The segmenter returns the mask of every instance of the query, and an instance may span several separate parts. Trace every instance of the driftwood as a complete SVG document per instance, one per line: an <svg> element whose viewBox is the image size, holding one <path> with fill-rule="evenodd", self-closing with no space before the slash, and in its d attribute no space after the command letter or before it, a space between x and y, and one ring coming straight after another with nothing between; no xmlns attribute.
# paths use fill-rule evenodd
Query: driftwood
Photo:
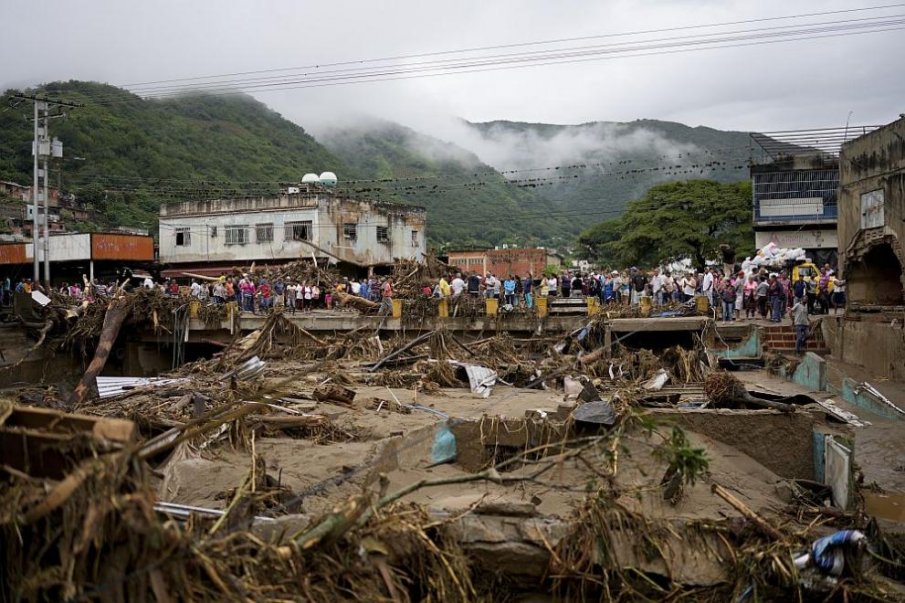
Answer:
<svg viewBox="0 0 905 603"><path fill-rule="evenodd" d="M740 500L724 488L717 484L712 484L712 492L728 503L747 519L753 523L763 534L774 540L781 540L785 539L782 533Z"/></svg>
<svg viewBox="0 0 905 603"><path fill-rule="evenodd" d="M102 372L125 319L129 312L130 308L127 297L119 296L109 302L105 315L102 329L97 347L93 358L79 383L74 390L68 401L69 406L76 406L86 401L92 391L96 391L96 378Z"/></svg>
<svg viewBox="0 0 905 603"><path fill-rule="evenodd" d="M329 384L316 388L313 393L313 397L318 401L323 402L327 401L336 402L343 404L351 404L356 394L354 390L335 384Z"/></svg>
<svg viewBox="0 0 905 603"><path fill-rule="evenodd" d="M333 294L341 304L351 306L363 311L371 310L379 307L380 304L355 295L351 295L341 291L334 291Z"/></svg>
<svg viewBox="0 0 905 603"><path fill-rule="evenodd" d="M371 372L375 371L388 361L402 354L423 342L427 340L437 332L435 330L421 335L397 350L385 356L372 365L368 370Z"/></svg>

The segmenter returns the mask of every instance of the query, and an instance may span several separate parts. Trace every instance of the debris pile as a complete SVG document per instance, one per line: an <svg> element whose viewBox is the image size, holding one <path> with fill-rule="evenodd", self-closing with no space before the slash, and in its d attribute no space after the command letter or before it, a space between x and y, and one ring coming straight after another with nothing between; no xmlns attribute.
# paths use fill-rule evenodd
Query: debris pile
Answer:
<svg viewBox="0 0 905 603"><path fill-rule="evenodd" d="M166 600L455 601L510 600L551 593L556 600L887 600L895 596L902 555L867 518L857 502L838 504L836 491L799 473L801 462L785 472L782 446L794 437L811 447L815 430L845 440L853 429L806 396L780 397L750 389L732 373L717 370L696 331L686 344L647 349L609 338L605 313L565 335L456 332L415 326L391 336L372 327L341 333L307 331L276 311L254 332L237 336L212 358L188 363L158 379L106 381L93 361L71 397L47 388L40 403L80 413L0 404L0 442L10 454L0 466L0 548L4 600ZM76 338L105 338L115 317L123 325L157 314L157 328L169 328L161 316L174 310L151 294L123 295L86 314ZM419 281L443 265L397 265L397 288L416 290ZM302 261L280 277L329 279L323 269ZM459 312L479 312L462 301Z"/></svg>

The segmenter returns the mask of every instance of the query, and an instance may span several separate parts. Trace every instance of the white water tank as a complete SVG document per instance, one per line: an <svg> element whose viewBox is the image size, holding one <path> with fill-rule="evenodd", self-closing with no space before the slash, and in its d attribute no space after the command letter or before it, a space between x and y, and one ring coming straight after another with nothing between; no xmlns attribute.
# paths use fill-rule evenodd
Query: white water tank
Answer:
<svg viewBox="0 0 905 603"><path fill-rule="evenodd" d="M319 177L319 181L322 186L329 187L335 187L337 183L337 178L334 172L322 172Z"/></svg>
<svg viewBox="0 0 905 603"><path fill-rule="evenodd" d="M315 184L319 183L319 178L317 174L311 173L306 173L302 178L302 184Z"/></svg>

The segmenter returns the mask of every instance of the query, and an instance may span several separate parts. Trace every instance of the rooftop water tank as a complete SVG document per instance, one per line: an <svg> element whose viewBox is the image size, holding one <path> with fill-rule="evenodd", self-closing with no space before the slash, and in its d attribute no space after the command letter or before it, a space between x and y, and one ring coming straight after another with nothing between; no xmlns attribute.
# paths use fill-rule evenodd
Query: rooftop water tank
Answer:
<svg viewBox="0 0 905 603"><path fill-rule="evenodd" d="M334 172L324 172L320 174L319 180L320 184L326 187L332 187L336 186L337 182L337 178Z"/></svg>
<svg viewBox="0 0 905 603"><path fill-rule="evenodd" d="M302 178L302 184L315 184L320 182L319 178L317 174L311 173L306 173Z"/></svg>

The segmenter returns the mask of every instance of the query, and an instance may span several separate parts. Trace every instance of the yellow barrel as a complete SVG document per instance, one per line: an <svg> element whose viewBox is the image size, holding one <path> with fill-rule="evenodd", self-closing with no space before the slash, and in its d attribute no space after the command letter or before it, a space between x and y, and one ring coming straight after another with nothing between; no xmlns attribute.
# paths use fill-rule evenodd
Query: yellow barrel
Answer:
<svg viewBox="0 0 905 603"><path fill-rule="evenodd" d="M548 312L548 297L539 297L535 299L537 311L537 316L542 318L547 316Z"/></svg>
<svg viewBox="0 0 905 603"><path fill-rule="evenodd" d="M189 314L190 318L198 318L200 312L201 302L197 300L191 300L189 304Z"/></svg>
<svg viewBox="0 0 905 603"><path fill-rule="evenodd" d="M485 308L486 306L486 312L487 316L495 316L498 311L498 299L494 298L487 298Z"/></svg>
<svg viewBox="0 0 905 603"><path fill-rule="evenodd" d="M448 300L445 298L439 300L438 307L438 317L445 318L449 316Z"/></svg>
<svg viewBox="0 0 905 603"><path fill-rule="evenodd" d="M649 316L652 310L652 298L649 296L642 296L640 299L640 312L643 317Z"/></svg>
<svg viewBox="0 0 905 603"><path fill-rule="evenodd" d="M710 310L710 305L709 301L707 297L703 295L699 295L695 297L695 303L696 311L701 314L708 314Z"/></svg>
<svg viewBox="0 0 905 603"><path fill-rule="evenodd" d="M597 297L590 296L586 298L587 309L587 313L589 316L593 316L598 313L599 309L599 301Z"/></svg>
<svg viewBox="0 0 905 603"><path fill-rule="evenodd" d="M392 299L392 318L401 318L402 314L402 309L403 305L402 300L398 299Z"/></svg>

